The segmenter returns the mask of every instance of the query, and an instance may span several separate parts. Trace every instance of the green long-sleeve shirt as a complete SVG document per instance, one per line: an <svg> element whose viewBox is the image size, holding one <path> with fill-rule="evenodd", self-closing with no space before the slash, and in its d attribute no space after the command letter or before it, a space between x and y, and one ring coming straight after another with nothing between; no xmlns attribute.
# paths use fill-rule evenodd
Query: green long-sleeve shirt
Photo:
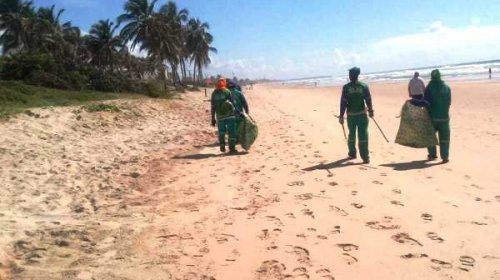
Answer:
<svg viewBox="0 0 500 280"><path fill-rule="evenodd" d="M234 109L232 97L230 91L225 88L223 89L217 89L213 91L211 98L211 114L213 119L217 118L219 120L233 116L234 116ZM225 102L228 100L229 102Z"/></svg>
<svg viewBox="0 0 500 280"><path fill-rule="evenodd" d="M358 81L347 83L343 88L340 105L341 110L340 112L340 116L343 116L346 110L348 115L351 114L357 114L361 113L365 111L365 101L369 111L373 111L372 104L371 95L369 89L367 85Z"/></svg>
<svg viewBox="0 0 500 280"><path fill-rule="evenodd" d="M437 83L430 82L425 91L424 96L425 100L429 103L429 112L430 116L433 121L449 121L449 109L451 105L451 91L450 87L443 82Z"/></svg>

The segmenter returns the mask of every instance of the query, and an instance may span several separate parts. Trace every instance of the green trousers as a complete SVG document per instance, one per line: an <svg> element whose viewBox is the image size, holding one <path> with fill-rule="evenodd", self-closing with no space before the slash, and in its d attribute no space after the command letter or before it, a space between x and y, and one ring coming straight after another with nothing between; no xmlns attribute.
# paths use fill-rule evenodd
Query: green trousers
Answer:
<svg viewBox="0 0 500 280"><path fill-rule="evenodd" d="M225 147L225 137L226 133L228 133L229 143L229 148L231 151L235 150L236 140L237 140L236 127L236 121L235 117L229 117L231 118L227 118L220 120L217 121L218 127L219 143L221 147Z"/></svg>
<svg viewBox="0 0 500 280"><path fill-rule="evenodd" d="M235 121L235 129L237 137L238 138L240 126L243 118L242 116L236 116ZM238 144L238 140L237 138L237 142Z"/></svg>
<svg viewBox="0 0 500 280"><path fill-rule="evenodd" d="M356 146L356 133L358 133L358 144L361 158L364 160L369 160L368 137L368 117L365 113L361 115L347 116L347 123L349 131L348 140L349 156L355 157L357 153Z"/></svg>
<svg viewBox="0 0 500 280"><path fill-rule="evenodd" d="M439 143L440 147L440 155L441 159L446 160L450 159L449 158L450 135L450 128L449 121L432 121L434 127L438 134ZM430 157L437 157L437 151L436 146L433 146L428 148L428 152Z"/></svg>

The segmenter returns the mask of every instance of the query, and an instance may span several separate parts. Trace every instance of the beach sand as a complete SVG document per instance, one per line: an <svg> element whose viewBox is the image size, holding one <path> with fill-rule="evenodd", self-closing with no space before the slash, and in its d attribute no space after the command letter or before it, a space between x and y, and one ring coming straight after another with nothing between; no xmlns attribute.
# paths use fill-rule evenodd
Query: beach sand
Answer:
<svg viewBox="0 0 500 280"><path fill-rule="evenodd" d="M259 85L246 92L251 114L259 124L259 138L248 154L221 156L215 141L215 129L209 126L208 103L202 93L189 93L174 101L134 100L117 102L123 111L116 113L75 113L72 107L33 110L40 118L23 115L2 123L0 129L0 279L347 279L500 279L500 128L496 117L500 109L500 84L492 82L452 82L450 163L426 162L427 150L403 147L393 143L400 122L397 117L407 95L406 84L370 84L377 121L391 141L386 142L372 121L369 128L371 163L367 165L358 160L346 161L347 147L338 119L340 88L286 87Z"/></svg>

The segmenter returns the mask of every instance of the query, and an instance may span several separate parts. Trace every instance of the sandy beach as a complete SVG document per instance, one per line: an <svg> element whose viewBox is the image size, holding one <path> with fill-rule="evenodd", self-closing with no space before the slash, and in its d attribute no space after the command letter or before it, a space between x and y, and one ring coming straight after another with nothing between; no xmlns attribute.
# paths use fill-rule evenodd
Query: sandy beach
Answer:
<svg viewBox="0 0 500 280"><path fill-rule="evenodd" d="M346 142L336 116L339 112L340 87L290 87L259 85L246 92L251 114L259 124L259 138L249 153L232 156L221 155L216 144L215 128L209 126L209 104L202 92L187 93L173 101L144 99L110 102L122 108L120 112L85 112L76 107L33 109L40 117L21 115L0 124L0 279L218 279L500 279L500 125L496 117L500 109L500 82L450 82L452 91L450 163L426 162L427 150L403 147L393 143L399 124L398 114L407 96L406 83L370 84L376 119L390 140L386 142L372 121L369 127L371 163L365 166L360 159L348 161Z"/></svg>

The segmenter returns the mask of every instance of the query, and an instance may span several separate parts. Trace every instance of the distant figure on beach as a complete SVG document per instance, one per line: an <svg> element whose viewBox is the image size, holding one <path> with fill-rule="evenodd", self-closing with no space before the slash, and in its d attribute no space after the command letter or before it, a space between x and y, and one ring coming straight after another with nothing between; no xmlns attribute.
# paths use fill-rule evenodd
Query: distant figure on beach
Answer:
<svg viewBox="0 0 500 280"><path fill-rule="evenodd" d="M451 105L451 89L442 80L440 71L437 69L431 72L431 80L425 89L424 98L429 104L429 112L434 128L438 133L438 137L440 148L440 155L443 163L447 163L449 160L450 132L450 126L449 109ZM437 151L436 146L428 147L428 159L433 160L437 159Z"/></svg>
<svg viewBox="0 0 500 280"><path fill-rule="evenodd" d="M249 109L248 104L245 97L238 84L233 80L228 79L227 82L228 89L230 90L232 96L233 104L235 108L236 128L237 133L239 130L239 126L241 122L243 115L243 113L249 114Z"/></svg>
<svg viewBox="0 0 500 280"><path fill-rule="evenodd" d="M408 87L409 97L411 98L422 99L424 95L425 89L425 84L424 80L420 77L419 76L419 72L415 72L413 77L410 81Z"/></svg>
<svg viewBox="0 0 500 280"><path fill-rule="evenodd" d="M214 126L217 124L218 130L218 136L221 153L226 151L225 144L225 138L226 132L228 133L229 147L230 153L235 153L237 152L235 147L237 138L236 129L236 120L234 103L231 92L227 88L226 79L220 77L216 84L216 88L213 92L211 98L211 125Z"/></svg>
<svg viewBox="0 0 500 280"><path fill-rule="evenodd" d="M419 76L419 72L415 72L413 77L410 81L408 85L408 90L409 96L411 99L410 101L413 105L421 107L426 105L425 102L424 97L425 87L425 81Z"/></svg>
<svg viewBox="0 0 500 280"><path fill-rule="evenodd" d="M340 104L340 113L339 120L340 124L344 125L344 114L347 110L347 123L349 131L348 140L348 158L353 159L357 158L356 141L356 130L358 133L358 144L361 158L363 159L363 163L370 163L368 144L368 117L366 113L365 102L368 109L368 115L373 118L374 114L370 92L368 86L358 80L360 73L360 68L354 67L349 70L349 78L350 82L343 86Z"/></svg>
<svg viewBox="0 0 500 280"><path fill-rule="evenodd" d="M489 68L489 79L493 78L492 77L492 70L493 69Z"/></svg>

